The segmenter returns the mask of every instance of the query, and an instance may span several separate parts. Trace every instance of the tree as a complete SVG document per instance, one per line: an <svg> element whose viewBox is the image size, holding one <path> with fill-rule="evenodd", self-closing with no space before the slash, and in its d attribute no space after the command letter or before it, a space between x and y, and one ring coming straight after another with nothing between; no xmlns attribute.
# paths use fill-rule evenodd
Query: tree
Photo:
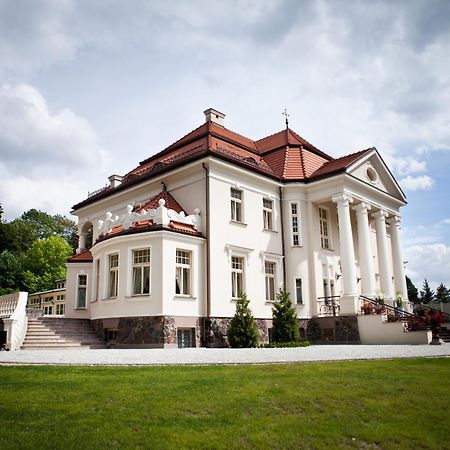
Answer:
<svg viewBox="0 0 450 450"><path fill-rule="evenodd" d="M19 255L25 252L37 238L35 231L32 225L20 219L16 219L11 222L5 223L0 223L0 252L6 250L10 251L16 255Z"/></svg>
<svg viewBox="0 0 450 450"><path fill-rule="evenodd" d="M450 290L448 289L441 283L436 290L436 293L434 301L437 303L449 303L450 301Z"/></svg>
<svg viewBox="0 0 450 450"><path fill-rule="evenodd" d="M22 263L21 258L17 256L8 250L4 250L0 255L0 295L6 294L22 289L23 285L23 276Z"/></svg>
<svg viewBox="0 0 450 450"><path fill-rule="evenodd" d="M433 301L435 296L434 292L429 286L427 279L425 279L423 285L422 289L420 293L420 299L421 303L426 304L427 304Z"/></svg>
<svg viewBox="0 0 450 450"><path fill-rule="evenodd" d="M245 293L241 293L239 298L236 303L236 311L234 317L232 318L228 328L228 337L229 343L232 348L243 348L256 347L259 340L259 335L256 322L249 307L249 300Z"/></svg>
<svg viewBox="0 0 450 450"><path fill-rule="evenodd" d="M408 300L413 303L418 304L416 303L420 303L418 290L412 282L410 278L407 275L406 278L407 290L408 296Z"/></svg>
<svg viewBox="0 0 450 450"><path fill-rule="evenodd" d="M75 222L61 215L56 215L52 216L45 212L35 209L31 209L21 215L21 220L33 226L38 239L44 239L54 235L58 235L65 239L74 248L74 240L76 237L77 228Z"/></svg>
<svg viewBox="0 0 450 450"><path fill-rule="evenodd" d="M284 289L280 289L277 295L277 299L272 310L273 321L272 336L272 340L275 342L282 342L282 343L299 341L299 330L297 322L297 316L295 308L294 308L290 297L290 293Z"/></svg>
<svg viewBox="0 0 450 450"><path fill-rule="evenodd" d="M27 289L32 292L49 289L53 289L56 280L65 278L65 263L67 259L72 253L72 249L68 243L60 236L50 236L52 237L35 241L27 252L23 259L24 280L24 284Z"/></svg>

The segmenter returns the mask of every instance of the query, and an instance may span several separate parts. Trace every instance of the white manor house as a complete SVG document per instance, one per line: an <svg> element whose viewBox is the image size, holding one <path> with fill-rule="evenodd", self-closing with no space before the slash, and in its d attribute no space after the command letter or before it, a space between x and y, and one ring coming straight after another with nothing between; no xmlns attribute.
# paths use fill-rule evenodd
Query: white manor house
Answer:
<svg viewBox="0 0 450 450"><path fill-rule="evenodd" d="M387 303L401 297L407 306L407 293L399 234L400 208L406 204L405 196L375 147L335 159L315 147L289 128L255 141L227 129L224 124L225 115L211 108L205 112L206 122L160 152L148 158L127 174L109 176L110 184L74 206L72 213L78 217L79 249L67 264L67 291L65 316L69 318L90 319L99 334L116 346L168 347L173 346L226 346L227 325L235 312L235 302L241 291L247 294L263 341L269 341L273 303L280 287L285 286L294 302L303 336L319 335L323 338L344 342L363 341L357 319L361 295L370 298L383 297Z"/></svg>

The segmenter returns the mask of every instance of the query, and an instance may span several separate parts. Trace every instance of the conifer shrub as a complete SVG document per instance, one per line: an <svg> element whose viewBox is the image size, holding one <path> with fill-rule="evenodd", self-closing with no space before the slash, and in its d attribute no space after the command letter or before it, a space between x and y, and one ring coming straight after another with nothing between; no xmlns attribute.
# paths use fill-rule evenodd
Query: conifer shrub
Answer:
<svg viewBox="0 0 450 450"><path fill-rule="evenodd" d="M297 315L292 303L289 292L281 288L277 294L277 298L272 310L272 322L273 326L272 331L272 341L275 343L279 343L298 342L300 339L300 335L297 320Z"/></svg>
<svg viewBox="0 0 450 450"><path fill-rule="evenodd" d="M228 329L228 339L230 347L235 348L249 348L258 346L259 336L256 322L249 307L249 300L245 293L241 293L239 298L236 302L236 311L234 316L230 322Z"/></svg>

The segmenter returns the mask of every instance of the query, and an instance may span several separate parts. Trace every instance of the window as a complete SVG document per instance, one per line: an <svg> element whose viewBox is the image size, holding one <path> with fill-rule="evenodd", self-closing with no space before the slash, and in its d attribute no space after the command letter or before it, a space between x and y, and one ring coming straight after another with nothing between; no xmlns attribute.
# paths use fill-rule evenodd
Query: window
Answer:
<svg viewBox="0 0 450 450"><path fill-rule="evenodd" d="M265 283L266 301L270 301L271 302L275 301L275 267L276 267L274 262L265 261Z"/></svg>
<svg viewBox="0 0 450 450"><path fill-rule="evenodd" d="M65 311L65 305L63 304L57 304L56 307L56 314L59 315L64 315Z"/></svg>
<svg viewBox="0 0 450 450"><path fill-rule="evenodd" d="M273 228L273 201L269 199L264 198L263 201L263 225L265 230L272 230Z"/></svg>
<svg viewBox="0 0 450 450"><path fill-rule="evenodd" d="M243 291L243 279L244 261L244 257L235 257L233 256L231 260L231 270L232 292L232 298L236 300Z"/></svg>
<svg viewBox="0 0 450 450"><path fill-rule="evenodd" d="M329 233L328 210L324 208L319 208L320 233L321 243L321 247L324 249L330 249Z"/></svg>
<svg viewBox="0 0 450 450"><path fill-rule="evenodd" d="M86 308L86 299L87 279L87 275L78 275L78 287L77 304L77 308L82 309Z"/></svg>
<svg viewBox="0 0 450 450"><path fill-rule="evenodd" d="M190 280L191 276L191 252L184 250L176 250L176 266L175 285L175 289L176 295L190 295L191 291L191 284Z"/></svg>
<svg viewBox="0 0 450 450"><path fill-rule="evenodd" d="M299 304L303 304L302 284L302 280L301 278L297 278L296 280L295 278L296 296L296 303Z"/></svg>
<svg viewBox="0 0 450 450"><path fill-rule="evenodd" d="M195 346L195 329L191 328L183 329L178 327L177 332L177 336L178 348L196 347Z"/></svg>
<svg viewBox="0 0 450 450"><path fill-rule="evenodd" d="M298 246L300 245L299 232L299 223L298 208L298 204L296 203L292 203L291 206L291 223L292 241L292 245L294 246Z"/></svg>
<svg viewBox="0 0 450 450"><path fill-rule="evenodd" d="M48 306L44 307L44 314L47 315L51 315L53 314L53 310L52 306Z"/></svg>
<svg viewBox="0 0 450 450"><path fill-rule="evenodd" d="M96 262L96 266L95 271L96 269L95 276L95 301L98 301L99 297L100 279L100 259L97 259Z"/></svg>
<svg viewBox="0 0 450 450"><path fill-rule="evenodd" d="M234 221L241 222L243 221L242 214L242 191L239 190L234 188L231 188L231 220Z"/></svg>
<svg viewBox="0 0 450 450"><path fill-rule="evenodd" d="M110 254L109 257L109 282L108 297L110 298L117 297L118 293L118 278L119 258L119 254Z"/></svg>
<svg viewBox="0 0 450 450"><path fill-rule="evenodd" d="M142 295L149 294L150 290L150 248L145 249L133 250L132 259L133 257L132 265L133 295Z"/></svg>

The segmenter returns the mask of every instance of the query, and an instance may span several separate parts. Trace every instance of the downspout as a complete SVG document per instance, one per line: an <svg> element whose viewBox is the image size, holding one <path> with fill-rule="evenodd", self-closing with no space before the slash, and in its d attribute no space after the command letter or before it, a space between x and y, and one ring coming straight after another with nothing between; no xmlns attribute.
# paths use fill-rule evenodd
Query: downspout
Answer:
<svg viewBox="0 0 450 450"><path fill-rule="evenodd" d="M282 252L283 260L282 258L283 272L283 285L284 289L287 289L286 280L286 271L285 250L285 244L284 227L283 206L282 190L282 186L279 186L280 207L281 225L281 230L282 248Z"/></svg>
<svg viewBox="0 0 450 450"><path fill-rule="evenodd" d="M209 241L210 237L210 185L209 178L210 174L208 165L202 162L202 166L205 171L206 177L205 176L206 206L206 269L206 280L207 284L206 303L206 315L209 319L211 312L211 306L210 302L211 296L210 268L211 257L210 252L210 245Z"/></svg>

